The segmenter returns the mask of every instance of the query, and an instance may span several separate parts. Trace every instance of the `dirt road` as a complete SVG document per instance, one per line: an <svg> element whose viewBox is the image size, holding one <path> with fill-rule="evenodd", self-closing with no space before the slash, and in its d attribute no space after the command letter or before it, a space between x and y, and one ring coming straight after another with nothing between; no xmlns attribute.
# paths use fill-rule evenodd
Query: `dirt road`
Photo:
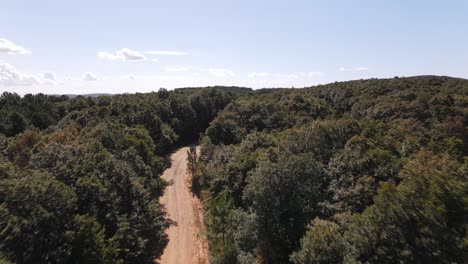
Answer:
<svg viewBox="0 0 468 264"><path fill-rule="evenodd" d="M162 264L202 264L209 263L208 258L208 248L204 233L203 216L203 208L201 203L198 198L193 195L189 189L189 176L187 172L187 153L188 147L183 147L171 155L172 165L166 170L162 176L166 180L173 180L173 185L168 186L160 202L165 206L168 213L169 218L178 224L170 227L167 231L169 238L169 242L163 254L158 262Z"/></svg>

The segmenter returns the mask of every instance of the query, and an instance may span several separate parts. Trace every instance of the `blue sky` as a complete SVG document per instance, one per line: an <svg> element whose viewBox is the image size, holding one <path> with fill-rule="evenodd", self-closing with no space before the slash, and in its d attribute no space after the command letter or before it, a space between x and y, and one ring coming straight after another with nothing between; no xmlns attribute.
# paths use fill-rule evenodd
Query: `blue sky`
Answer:
<svg viewBox="0 0 468 264"><path fill-rule="evenodd" d="M19 93L104 93L145 92L166 88L209 85L236 85L256 88L269 87L300 87L345 80L378 77L408 76L430 74L468 78L468 0L440 1L400 0L312 1L215 0L181 1L48 1L0 0L0 91L11 91Z"/></svg>

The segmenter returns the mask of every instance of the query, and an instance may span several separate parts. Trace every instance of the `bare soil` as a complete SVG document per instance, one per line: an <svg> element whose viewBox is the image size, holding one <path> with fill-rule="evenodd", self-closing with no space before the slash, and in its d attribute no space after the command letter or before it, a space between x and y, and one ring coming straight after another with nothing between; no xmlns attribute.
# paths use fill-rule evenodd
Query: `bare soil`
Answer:
<svg viewBox="0 0 468 264"><path fill-rule="evenodd" d="M166 231L169 237L169 242L162 256L157 261L162 264L209 264L208 249L208 244L206 238L203 219L204 211L201 201L189 190L190 177L187 171L187 154L188 148L184 147L179 149L171 155L172 166L164 172L162 176L165 180L173 181L172 185L167 187L164 194L161 198L161 203L165 206L169 218L177 223L173 225Z"/></svg>

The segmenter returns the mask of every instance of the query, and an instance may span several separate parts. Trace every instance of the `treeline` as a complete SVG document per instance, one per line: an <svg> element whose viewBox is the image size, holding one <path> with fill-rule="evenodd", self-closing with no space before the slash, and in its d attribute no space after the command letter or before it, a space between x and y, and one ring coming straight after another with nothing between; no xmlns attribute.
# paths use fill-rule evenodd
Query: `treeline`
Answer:
<svg viewBox="0 0 468 264"><path fill-rule="evenodd" d="M70 98L41 95L27 95L23 97L10 93L2 93L0 100L0 263L153 263L162 253L168 241L165 229L171 224L158 200L168 183L159 178L166 165L163 156L177 146L197 139L216 115L241 93L236 90L213 88L168 91L164 89L148 94L128 94L93 98L85 97Z"/></svg>
<svg viewBox="0 0 468 264"><path fill-rule="evenodd" d="M376 79L336 83L301 89L262 90L242 96L228 105L212 122L201 142L201 153L193 173L192 188L208 204L206 221L212 263L465 263L468 237L466 226L468 187L468 81L446 77L423 76L410 78Z"/></svg>

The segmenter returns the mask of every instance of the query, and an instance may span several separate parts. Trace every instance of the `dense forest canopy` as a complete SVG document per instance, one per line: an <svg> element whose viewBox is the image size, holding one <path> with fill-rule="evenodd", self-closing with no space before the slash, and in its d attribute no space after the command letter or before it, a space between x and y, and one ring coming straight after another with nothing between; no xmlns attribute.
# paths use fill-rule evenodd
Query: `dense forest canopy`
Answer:
<svg viewBox="0 0 468 264"><path fill-rule="evenodd" d="M212 263L462 263L467 260L468 244L466 224L468 193L468 81L449 77L421 76L408 78L374 79L335 83L300 89L272 89L256 90L234 87L187 88L170 91L163 89L153 93L71 98L60 96L2 94L0 98L0 261L15 263L153 263L162 253L167 243L166 228L171 224L158 200L168 183L159 177L167 165L165 155L178 146L200 141L201 153L189 156L193 192L202 198L206 206L206 223Z"/></svg>
<svg viewBox="0 0 468 264"><path fill-rule="evenodd" d="M175 147L195 141L221 109L242 93L249 91L219 88L185 89L169 91L164 89L148 94L130 94L101 97L78 97L71 99L65 96L27 95L23 97L5 91L0 98L0 244L1 257L14 263L153 263L162 253L167 243L166 229L170 223L158 201L168 183L159 178L167 163L163 157Z"/></svg>
<svg viewBox="0 0 468 264"><path fill-rule="evenodd" d="M200 160L193 177L192 187L208 204L207 225L212 263L463 263L466 259L468 237L466 227L468 183L468 129L468 81L446 77L423 76L409 78L375 79L335 83L302 89L286 89L258 91L239 98L227 106L212 122L202 140Z"/></svg>

